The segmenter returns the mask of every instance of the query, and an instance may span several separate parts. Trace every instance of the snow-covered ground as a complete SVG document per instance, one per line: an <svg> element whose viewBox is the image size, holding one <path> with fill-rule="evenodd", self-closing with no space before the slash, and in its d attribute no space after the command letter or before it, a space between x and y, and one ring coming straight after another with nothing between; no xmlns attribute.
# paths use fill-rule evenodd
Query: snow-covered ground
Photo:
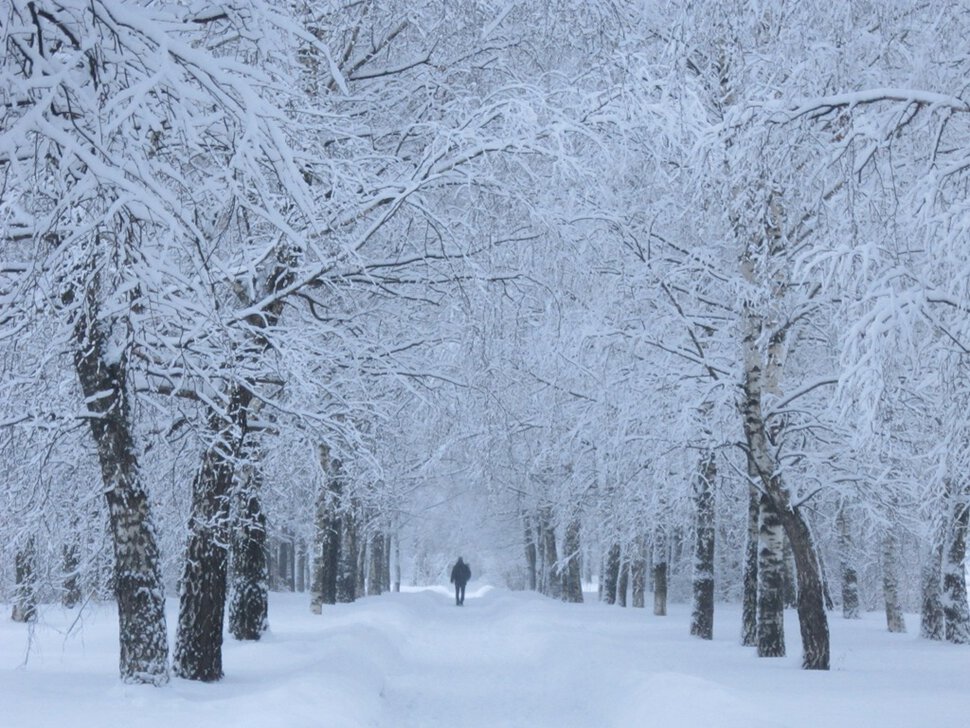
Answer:
<svg viewBox="0 0 970 728"><path fill-rule="evenodd" d="M356 603L325 608L322 617L309 614L306 595L272 594L271 631L259 644L227 641L224 656L226 679L209 685L177 680L162 688L121 685L116 676L116 622L112 605L88 607L83 614L51 606L43 608L41 620L31 631L4 618L0 623L0 726L7 728L141 726L145 727L324 728L331 726L625 726L743 726L962 727L970 725L970 650L885 632L880 613L852 623L832 616L833 671L822 673L799 670L797 622L790 614L787 623L790 658L758 660L752 650L737 645L738 607L719 606L713 644L687 636L688 608L673 604L669 617L592 603L570 606L527 593L514 593L471 584L465 606L458 609L445 588L366 598ZM909 616L911 632L919 625Z"/></svg>

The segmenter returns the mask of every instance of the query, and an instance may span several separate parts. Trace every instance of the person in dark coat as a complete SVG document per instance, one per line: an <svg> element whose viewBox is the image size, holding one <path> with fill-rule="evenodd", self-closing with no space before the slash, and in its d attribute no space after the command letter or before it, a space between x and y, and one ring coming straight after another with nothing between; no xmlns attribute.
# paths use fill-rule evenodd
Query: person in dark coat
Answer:
<svg viewBox="0 0 970 728"><path fill-rule="evenodd" d="M470 567L463 560L460 556L451 571L451 581L455 586L456 606L462 606L464 601L466 584L470 580L471 576Z"/></svg>

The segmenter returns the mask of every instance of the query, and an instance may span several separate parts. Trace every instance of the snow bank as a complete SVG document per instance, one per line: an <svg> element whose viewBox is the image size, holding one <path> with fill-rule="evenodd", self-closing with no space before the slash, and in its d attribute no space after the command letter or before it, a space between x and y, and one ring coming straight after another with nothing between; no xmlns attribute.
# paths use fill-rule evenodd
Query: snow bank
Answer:
<svg viewBox="0 0 970 728"><path fill-rule="evenodd" d="M645 611L596 604L573 605L471 583L464 607L455 608L451 589L440 587L364 599L354 604L325 607L321 616L310 614L305 595L271 595L271 631L258 643L225 642L225 680L209 685L175 679L164 689L122 685L116 678L117 624L111 604L76 611L48 605L33 629L5 620L0 623L0 723L3 728L101 728L108 725L160 728L228 725L237 728L379 726L705 726L758 728L770 726L970 726L970 649L926 642L912 635L888 635L878 613L854 623L832 617L833 671L826 673L800 671L795 618L788 618L789 657L762 661L736 643L738 608L719 606L714 642L703 642L687 636L688 610L673 604L670 617L658 618ZM174 624L175 600L169 602L170 625Z"/></svg>

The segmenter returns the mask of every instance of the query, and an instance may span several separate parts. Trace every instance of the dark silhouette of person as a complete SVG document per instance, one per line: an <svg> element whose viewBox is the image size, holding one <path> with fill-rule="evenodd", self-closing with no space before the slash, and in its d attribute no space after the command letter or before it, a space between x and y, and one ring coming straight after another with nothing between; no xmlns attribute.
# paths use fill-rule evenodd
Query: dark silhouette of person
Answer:
<svg viewBox="0 0 970 728"><path fill-rule="evenodd" d="M464 601L466 584L471 579L471 571L469 565L463 561L462 557L459 557L451 572L451 581L455 586L456 606L462 606Z"/></svg>

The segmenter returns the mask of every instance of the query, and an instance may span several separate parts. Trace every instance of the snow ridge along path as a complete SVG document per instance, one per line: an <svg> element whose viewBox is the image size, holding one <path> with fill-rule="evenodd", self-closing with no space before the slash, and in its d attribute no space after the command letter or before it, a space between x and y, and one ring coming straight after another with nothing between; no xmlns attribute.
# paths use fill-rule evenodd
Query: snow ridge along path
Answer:
<svg viewBox="0 0 970 728"><path fill-rule="evenodd" d="M325 607L322 616L310 615L306 594L271 594L271 632L259 643L226 642L224 660L227 676L221 683L206 685L176 679L165 688L121 685L116 676L117 627L112 604L87 609L71 633L67 633L78 612L48 605L32 631L9 621L0 621L0 727L5 728L99 728L112 724L149 728L228 726L235 728L456 727L714 727L814 726L953 727L970 725L970 649L886 633L881 613L850 623L833 616L833 670L826 673L800 671L795 615L787 614L789 658L761 659L737 644L738 607L719 604L713 643L688 637L688 608L672 604L670 617L657 618L647 610L588 604L564 604L529 593L516 593L470 584L464 607L455 607L452 593L443 587L362 599L354 604ZM169 599L170 625L177 604Z"/></svg>

